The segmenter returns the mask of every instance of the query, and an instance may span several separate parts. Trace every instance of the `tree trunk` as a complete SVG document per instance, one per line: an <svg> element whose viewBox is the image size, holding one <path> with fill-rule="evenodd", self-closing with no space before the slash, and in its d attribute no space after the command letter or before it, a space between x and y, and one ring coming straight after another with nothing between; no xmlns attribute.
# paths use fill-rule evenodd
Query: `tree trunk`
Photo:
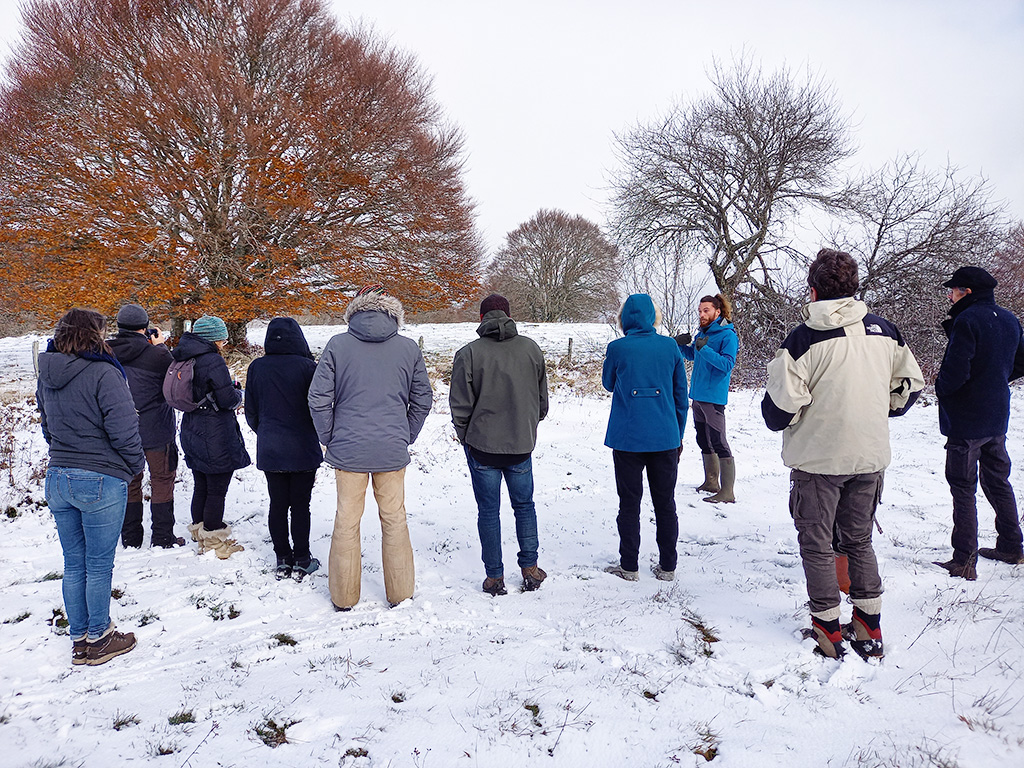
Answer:
<svg viewBox="0 0 1024 768"><path fill-rule="evenodd" d="M244 347L248 344L246 336L247 321L227 321L226 324L228 332L228 344L233 347Z"/></svg>

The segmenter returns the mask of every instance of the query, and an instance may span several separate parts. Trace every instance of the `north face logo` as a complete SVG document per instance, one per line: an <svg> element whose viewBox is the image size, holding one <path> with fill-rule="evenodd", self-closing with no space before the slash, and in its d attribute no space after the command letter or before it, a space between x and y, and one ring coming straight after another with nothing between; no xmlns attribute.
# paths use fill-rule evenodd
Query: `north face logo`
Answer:
<svg viewBox="0 0 1024 768"><path fill-rule="evenodd" d="M865 326L865 332L868 334L883 334L882 328L877 324L872 324Z"/></svg>

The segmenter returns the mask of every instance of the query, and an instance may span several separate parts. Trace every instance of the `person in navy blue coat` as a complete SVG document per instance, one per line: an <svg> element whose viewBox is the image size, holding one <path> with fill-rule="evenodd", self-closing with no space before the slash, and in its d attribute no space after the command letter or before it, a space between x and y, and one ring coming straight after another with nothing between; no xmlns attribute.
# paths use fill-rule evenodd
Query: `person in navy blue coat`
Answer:
<svg viewBox="0 0 1024 768"><path fill-rule="evenodd" d="M713 493L702 500L709 502L734 502L735 462L725 435L725 414L732 371L736 361L738 346L738 338L731 320L731 307L725 296L718 294L701 297L698 306L700 328L695 338L686 333L675 337L684 357L693 362L692 377L690 390L696 440L701 451L705 472L705 481L695 490Z"/></svg>
<svg viewBox="0 0 1024 768"><path fill-rule="evenodd" d="M294 574L300 578L318 569L320 564L310 553L310 502L317 469L324 459L307 401L309 387L316 369L316 363L298 323L292 318L278 317L270 320L264 345L265 356L254 360L248 367L244 397L245 420L257 435L256 467L266 474L270 502L268 523L277 561L275 576L281 580ZM291 537L289 542L289 508Z"/></svg>
<svg viewBox="0 0 1024 768"><path fill-rule="evenodd" d="M936 563L952 576L976 580L976 555L1013 564L1024 562L1022 535L1014 492L1008 480L1011 466L1005 444L1009 417L1010 395L1008 382L1024 375L1024 334L1016 316L994 303L995 278L982 268L970 266L957 269L946 283L952 305L942 326L949 339L935 384L941 433L947 437L945 471L953 499L952 560ZM996 547L979 549L976 499L979 471L982 490L995 512Z"/></svg>
<svg viewBox="0 0 1024 768"><path fill-rule="evenodd" d="M249 466L251 460L246 450L235 413L242 400L242 392L235 385L221 351L227 341L228 336L225 322L216 316L203 316L194 323L191 332L184 333L171 354L176 361L194 360L193 375L193 400L201 404L198 409L183 414L180 431L180 441L186 463L193 472L194 489L191 507L192 524L188 527L194 541L198 541L200 554L211 549L223 560L244 548L231 538L231 528L224 521L226 495L234 471Z"/></svg>
<svg viewBox="0 0 1024 768"><path fill-rule="evenodd" d="M639 580L640 506L643 490L643 473L646 469L655 515L659 563L652 569L658 579L668 581L674 579L677 556L678 523L674 498L682 436L687 417L687 385L684 361L677 344L672 338L657 334L661 314L648 294L633 294L627 298L619 314L619 323L625 335L609 344L603 366L602 384L613 396L605 443L612 450L619 505L617 524L620 539L620 563L605 570L630 582Z"/></svg>

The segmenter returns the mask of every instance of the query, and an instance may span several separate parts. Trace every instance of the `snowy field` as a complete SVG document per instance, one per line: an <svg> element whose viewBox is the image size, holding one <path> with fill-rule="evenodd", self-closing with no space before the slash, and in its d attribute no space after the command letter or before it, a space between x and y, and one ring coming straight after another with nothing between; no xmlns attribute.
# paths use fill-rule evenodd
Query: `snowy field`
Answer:
<svg viewBox="0 0 1024 768"><path fill-rule="evenodd" d="M540 432L534 463L544 585L538 592L520 593L511 512L502 510L508 596L484 595L471 484L449 421L446 385L435 380L435 403L407 474L407 508L417 567L416 596L392 610L385 602L380 564L380 528L371 498L365 515L362 602L350 613L333 612L323 570L302 583L274 580L264 477L252 466L235 474L225 515L246 550L223 562L189 548L117 551L112 612L121 630L137 633L138 649L101 667L71 667L67 631L51 625L61 611L62 554L39 482L46 450L33 415L31 337L0 340L0 418L0 717L0 766L311 766L449 768L524 766L647 768L712 764L739 768L824 766L1005 768L1024 765L1024 568L982 561L976 583L951 579L930 561L949 558L950 507L935 405L925 400L891 424L894 459L888 473L875 544L886 589L882 619L887 655L880 664L820 659L799 632L808 622L803 575L787 507L788 475L779 458L781 438L763 427L758 391L734 392L727 415L738 468L736 505L711 506L692 490L704 477L698 452L688 429L677 494L680 522L678 581L659 583L647 569L655 560L653 514L644 512L640 583L626 583L601 571L618 557L611 452L602 445L609 399L558 387ZM572 337L576 359L598 356L612 333L608 326L523 326L522 331L540 341L554 364ZM324 467L314 489L312 550L326 563L335 505L333 473ZM440 359L474 338L473 324L413 326L404 331ZM1024 485L1024 393L1015 390L1009 443L1018 495ZM178 533L185 534L192 477L182 470L176 490ZM992 510L981 500L981 544L993 546ZM307 336L318 351L336 329L311 326ZM261 344L265 326L253 325L249 339ZM253 456L256 439L241 422Z"/></svg>

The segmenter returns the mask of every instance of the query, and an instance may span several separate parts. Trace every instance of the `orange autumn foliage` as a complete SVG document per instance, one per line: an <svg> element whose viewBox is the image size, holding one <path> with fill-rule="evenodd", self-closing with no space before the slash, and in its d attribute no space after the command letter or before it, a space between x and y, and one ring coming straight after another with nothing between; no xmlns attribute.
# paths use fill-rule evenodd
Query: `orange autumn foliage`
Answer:
<svg viewBox="0 0 1024 768"><path fill-rule="evenodd" d="M429 81L410 56L392 50L366 29L341 30L320 0L100 0L88 3L30 0L22 6L26 31L0 86L0 271L8 303L54 317L73 305L88 305L112 314L125 300L141 303L158 317L192 318L209 311L235 323L272 314L328 311L346 303L354 287L381 281L412 310L435 309L462 301L478 288L480 247L462 177L462 139L431 98Z"/></svg>

